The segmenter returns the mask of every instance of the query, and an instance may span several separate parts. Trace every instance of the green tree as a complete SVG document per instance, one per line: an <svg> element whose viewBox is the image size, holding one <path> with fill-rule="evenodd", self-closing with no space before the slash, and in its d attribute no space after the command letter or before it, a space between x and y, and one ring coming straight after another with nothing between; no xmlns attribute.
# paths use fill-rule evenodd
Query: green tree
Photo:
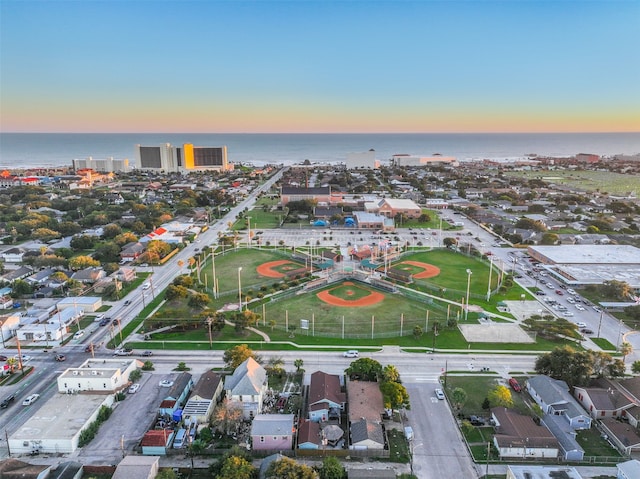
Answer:
<svg viewBox="0 0 640 479"><path fill-rule="evenodd" d="M272 463L267 470L266 477L268 479L319 479L318 473L308 466L299 463L294 460L287 457L284 457Z"/></svg>
<svg viewBox="0 0 640 479"><path fill-rule="evenodd" d="M413 336L417 339L419 339L423 334L423 330L421 326L417 325L416 325L413 330Z"/></svg>
<svg viewBox="0 0 640 479"><path fill-rule="evenodd" d="M345 371L348 376L352 379L357 379L365 381L376 381L381 377L382 371L382 365L376 360L369 358L359 358L351 363L349 367Z"/></svg>
<svg viewBox="0 0 640 479"><path fill-rule="evenodd" d="M142 372L138 369L134 369L129 375L129 380L133 382L135 382L141 379L142 375Z"/></svg>
<svg viewBox="0 0 640 479"><path fill-rule="evenodd" d="M324 458L321 466L319 467L318 472L321 479L347 479L347 475L345 469L337 458L332 456Z"/></svg>
<svg viewBox="0 0 640 479"><path fill-rule="evenodd" d="M238 367L242 362L251 357L258 362L260 362L260 360L253 350L250 349L247 344L241 344L233 347L225 351L223 355L223 360L227 368L234 369Z"/></svg>
<svg viewBox="0 0 640 479"><path fill-rule="evenodd" d="M463 388L457 387L451 392L451 397L454 408L459 411L464 405L467 399L467 393Z"/></svg>
<svg viewBox="0 0 640 479"><path fill-rule="evenodd" d="M385 366L382 370L382 377L383 381L400 382L400 373L394 365L389 364Z"/></svg>
<svg viewBox="0 0 640 479"><path fill-rule="evenodd" d="M633 350L632 344L626 341L623 341L620 345L620 353L622 354L623 358L623 364L626 360L626 356L630 354Z"/></svg>
<svg viewBox="0 0 640 479"><path fill-rule="evenodd" d="M195 293L189 296L188 305L193 308L199 309L203 309L208 305L209 301L209 295L202 293Z"/></svg>
<svg viewBox="0 0 640 479"><path fill-rule="evenodd" d="M172 468L165 468L159 470L156 476L156 479L177 479L177 477L175 473Z"/></svg>
<svg viewBox="0 0 640 479"><path fill-rule="evenodd" d="M76 271L82 269L90 267L96 267L100 266L100 261L95 259L90 256L82 255L69 259L69 266L72 270Z"/></svg>
<svg viewBox="0 0 640 479"><path fill-rule="evenodd" d="M492 408L493 407L502 407L509 408L513 406L513 401L510 389L503 385L497 385L489 391L487 397Z"/></svg>
<svg viewBox="0 0 640 479"><path fill-rule="evenodd" d="M232 455L223 460L222 466L219 474L215 476L218 479L253 479L257 472L256 468L248 460L243 457Z"/></svg>
<svg viewBox="0 0 640 479"><path fill-rule="evenodd" d="M293 364L296 369L296 372L300 373L298 372L304 371L303 368L304 363L303 359L297 358L299 359L295 359Z"/></svg>
<svg viewBox="0 0 640 479"><path fill-rule="evenodd" d="M586 385L589 381L593 374L593 359L590 353L585 351L576 351L569 346L556 347L555 349L538 357L535 364L535 371L539 374L543 374L565 381L570 387Z"/></svg>
<svg viewBox="0 0 640 479"><path fill-rule="evenodd" d="M243 415L242 409L228 400L227 398L215 408L211 418L211 422L214 427L228 435L235 433L239 430Z"/></svg>
<svg viewBox="0 0 640 479"><path fill-rule="evenodd" d="M385 409L393 409L410 408L410 400L409 395L406 389L402 384L395 382L383 382L380 387L383 397L383 401Z"/></svg>
<svg viewBox="0 0 640 479"><path fill-rule="evenodd" d="M165 299L168 301L179 299L183 299L187 297L189 293L188 289L183 286L176 286L172 284L166 288L165 293Z"/></svg>
<svg viewBox="0 0 640 479"><path fill-rule="evenodd" d="M632 363L631 370L634 374L640 374L640 360L637 360Z"/></svg>

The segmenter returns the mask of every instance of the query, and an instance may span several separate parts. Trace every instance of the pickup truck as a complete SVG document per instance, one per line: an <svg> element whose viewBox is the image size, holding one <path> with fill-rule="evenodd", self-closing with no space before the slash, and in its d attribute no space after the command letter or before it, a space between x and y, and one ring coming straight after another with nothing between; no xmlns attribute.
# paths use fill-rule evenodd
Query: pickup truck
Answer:
<svg viewBox="0 0 640 479"><path fill-rule="evenodd" d="M118 349L112 354L115 356L129 356L133 354L133 350L128 348L126 349Z"/></svg>

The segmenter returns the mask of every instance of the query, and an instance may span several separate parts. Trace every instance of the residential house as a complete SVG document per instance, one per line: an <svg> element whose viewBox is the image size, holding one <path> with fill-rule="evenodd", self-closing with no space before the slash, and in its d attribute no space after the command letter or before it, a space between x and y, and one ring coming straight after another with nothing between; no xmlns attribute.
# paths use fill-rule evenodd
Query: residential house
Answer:
<svg viewBox="0 0 640 479"><path fill-rule="evenodd" d="M560 451L560 444L551 432L545 426L536 424L532 417L523 415L513 410L500 407L491 409L491 414L496 426L493 442L501 458L557 458Z"/></svg>
<svg viewBox="0 0 640 479"><path fill-rule="evenodd" d="M640 461L635 459L623 462L616 464L617 472L616 479L636 479L640 477Z"/></svg>
<svg viewBox="0 0 640 479"><path fill-rule="evenodd" d="M9 263L18 263L22 262L24 254L26 253L26 250L20 247L13 247L3 252L2 255L4 262Z"/></svg>
<svg viewBox="0 0 640 479"><path fill-rule="evenodd" d="M90 267L77 271L72 274L71 279L78 281L84 284L93 284L107 276L105 270L100 267Z"/></svg>
<svg viewBox="0 0 640 479"><path fill-rule="evenodd" d="M24 266L19 267L19 268L11 270L7 270L4 274L0 276L0 279L4 281L9 283L13 283L14 281L24 279L31 275L34 271L30 267Z"/></svg>
<svg viewBox="0 0 640 479"><path fill-rule="evenodd" d="M139 242L132 242L123 246L123 247L120 253L120 256L122 260L134 261L142 254L147 250L145 245Z"/></svg>
<svg viewBox="0 0 640 479"><path fill-rule="evenodd" d="M157 456L166 455L175 434L174 429L156 429L147 431L142 438L141 443L140 443L143 455Z"/></svg>
<svg viewBox="0 0 640 479"><path fill-rule="evenodd" d="M9 457L0 462L0 478L7 479L47 479L51 475L51 465L42 465L30 464L14 458Z"/></svg>
<svg viewBox="0 0 640 479"><path fill-rule="evenodd" d="M611 418L599 419L599 423L609 442L615 446L623 455L628 456L640 452L640 435L638 429L632 426L627 422Z"/></svg>
<svg viewBox="0 0 640 479"><path fill-rule="evenodd" d="M45 269L41 270L28 277L25 281L33 287L37 287L44 286L49 278L54 272L54 270L50 268Z"/></svg>
<svg viewBox="0 0 640 479"><path fill-rule="evenodd" d="M253 418L251 428L251 434L252 446L254 450L290 450L293 446L293 435L295 431L294 424L294 414L259 414Z"/></svg>
<svg viewBox="0 0 640 479"><path fill-rule="evenodd" d="M579 473L575 467L565 466L528 465L507 465L507 470L506 479L561 479L583 479L583 476Z"/></svg>
<svg viewBox="0 0 640 479"><path fill-rule="evenodd" d="M562 416L574 430L587 429L591 427L591 418L573 396L569 393L569 387L566 382L549 377L545 375L539 375L527 379L526 384L528 390L531 396L541 408L544 413L556 416Z"/></svg>
<svg viewBox="0 0 640 479"><path fill-rule="evenodd" d="M593 419L616 418L626 418L636 428L638 424L638 420L634 414L628 414L631 412L638 409L638 405L634 402L633 397L621 388L619 388L619 383L603 378L593 381L590 386L578 386L574 387L574 395L583 408L590 414Z"/></svg>
<svg viewBox="0 0 640 479"><path fill-rule="evenodd" d="M362 419L355 422L351 422L350 429L351 436L350 449L384 449L385 442L383 429L381 424L366 419Z"/></svg>
<svg viewBox="0 0 640 479"><path fill-rule="evenodd" d="M153 479L157 476L159 468L159 457L131 455L126 455L117 466L115 471L111 479Z"/></svg>
<svg viewBox="0 0 640 479"><path fill-rule="evenodd" d="M205 371L200 378L194 387L192 393L187 402L183 410L183 417L186 419L190 418L196 419L199 424L207 423L208 422L219 399L222 393L223 387L223 383L221 375L212 371Z"/></svg>
<svg viewBox="0 0 640 479"><path fill-rule="evenodd" d="M322 437L319 423L309 420L303 420L299 427L297 444L298 449L319 449L322 445Z"/></svg>
<svg viewBox="0 0 640 479"><path fill-rule="evenodd" d="M250 419L261 413L262 409L263 401L268 385L267 380L266 370L252 358L248 358L236 368L232 375L225 378L224 387L226 398L234 405L241 408L245 419Z"/></svg>
<svg viewBox="0 0 640 479"><path fill-rule="evenodd" d="M175 379L173 384L169 389L162 401L159 408L159 414L172 416L185 402L193 387L193 381L191 373L182 372Z"/></svg>
<svg viewBox="0 0 640 479"><path fill-rule="evenodd" d="M311 376L308 394L308 417L312 422L326 421L333 418L339 418L341 412L345 406L346 398L345 393L341 391L340 376L325 373L321 371L316 371Z"/></svg>
<svg viewBox="0 0 640 479"><path fill-rule="evenodd" d="M384 434L382 429L381 418L384 411L383 397L377 382L357 381L347 381L347 396L351 439L349 449L380 449L384 448Z"/></svg>

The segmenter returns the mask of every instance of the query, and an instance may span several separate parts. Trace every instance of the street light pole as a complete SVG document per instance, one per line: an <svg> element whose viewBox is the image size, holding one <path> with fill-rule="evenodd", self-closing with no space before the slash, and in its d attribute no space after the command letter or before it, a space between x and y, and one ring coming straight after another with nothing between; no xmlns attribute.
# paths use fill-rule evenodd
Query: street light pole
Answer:
<svg viewBox="0 0 640 479"><path fill-rule="evenodd" d="M490 268L488 284L487 295L487 302L489 302L490 301L491 291L492 268L493 266L493 256L491 256L490 259ZM467 306L468 304L468 298L467 300Z"/></svg>
<svg viewBox="0 0 640 479"><path fill-rule="evenodd" d="M241 275L242 267L238 267L238 284L239 304L239 310L241 313L242 309L242 296L241 279Z"/></svg>
<svg viewBox="0 0 640 479"><path fill-rule="evenodd" d="M467 287L466 295L465 316L465 322L468 318L469 305L470 285L470 280L472 273L473 272L469 269L466 270L468 276Z"/></svg>
<svg viewBox="0 0 640 479"><path fill-rule="evenodd" d="M598 340L600 337L601 327L603 316L604 311L601 311L600 314L598 330L597 336Z"/></svg>

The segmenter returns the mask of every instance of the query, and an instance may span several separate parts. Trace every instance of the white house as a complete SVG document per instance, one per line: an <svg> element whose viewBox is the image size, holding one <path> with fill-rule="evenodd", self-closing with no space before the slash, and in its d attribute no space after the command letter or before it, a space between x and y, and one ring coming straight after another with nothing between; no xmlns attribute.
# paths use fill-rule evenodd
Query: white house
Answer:
<svg viewBox="0 0 640 479"><path fill-rule="evenodd" d="M130 373L141 365L137 359L117 358L119 359L88 359L78 367L65 370L57 379L58 389L59 392L68 394L82 391L101 392L116 392L128 386Z"/></svg>
<svg viewBox="0 0 640 479"><path fill-rule="evenodd" d="M264 396L268 386L266 370L252 358L249 358L237 367L232 375L225 378L224 385L226 396L230 403L242 409L245 419L249 419L261 413Z"/></svg>

